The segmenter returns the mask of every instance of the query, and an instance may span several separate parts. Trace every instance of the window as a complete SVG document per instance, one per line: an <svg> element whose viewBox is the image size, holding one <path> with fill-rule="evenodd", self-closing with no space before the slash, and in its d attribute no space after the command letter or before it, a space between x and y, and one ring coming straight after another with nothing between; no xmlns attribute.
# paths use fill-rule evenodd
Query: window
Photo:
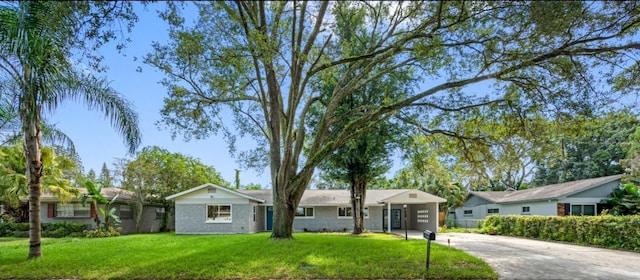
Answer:
<svg viewBox="0 0 640 280"><path fill-rule="evenodd" d="M348 218L352 217L352 208L350 207L338 207L338 218ZM369 211L368 207L364 207L363 212L364 218L369 218Z"/></svg>
<svg viewBox="0 0 640 280"><path fill-rule="evenodd" d="M255 222L256 220L257 206L253 206L253 221Z"/></svg>
<svg viewBox="0 0 640 280"><path fill-rule="evenodd" d="M522 209L522 214L530 214L530 207L528 206L523 206Z"/></svg>
<svg viewBox="0 0 640 280"><path fill-rule="evenodd" d="M56 205L56 213L55 217L90 217L90 204L83 205L79 203L67 204L62 204L60 203Z"/></svg>
<svg viewBox="0 0 640 280"><path fill-rule="evenodd" d="M473 214L473 210L471 209L467 209L469 210L464 210L463 213L464 216L472 216Z"/></svg>
<svg viewBox="0 0 640 280"><path fill-rule="evenodd" d="M232 222L231 207L231 205L207 205L207 217L206 222L223 223L228 223Z"/></svg>
<svg viewBox="0 0 640 280"><path fill-rule="evenodd" d="M592 205L580 205L574 204L572 205L571 206L571 215L576 216L595 216L596 212L595 209L595 205L591 204Z"/></svg>
<svg viewBox="0 0 640 280"><path fill-rule="evenodd" d="M119 217L122 219L131 219L133 216L133 214L131 210L131 206L130 205L126 205L122 204L124 205L119 205L119 211L120 209Z"/></svg>
<svg viewBox="0 0 640 280"><path fill-rule="evenodd" d="M487 210L487 214L499 214L499 208L490 208L488 209Z"/></svg>
<svg viewBox="0 0 640 280"><path fill-rule="evenodd" d="M157 220L161 220L165 218L164 217L165 209L162 207L156 207L156 218Z"/></svg>
<svg viewBox="0 0 640 280"><path fill-rule="evenodd" d="M313 218L314 216L314 208L312 207L298 207L296 210L295 216L298 217L304 217Z"/></svg>

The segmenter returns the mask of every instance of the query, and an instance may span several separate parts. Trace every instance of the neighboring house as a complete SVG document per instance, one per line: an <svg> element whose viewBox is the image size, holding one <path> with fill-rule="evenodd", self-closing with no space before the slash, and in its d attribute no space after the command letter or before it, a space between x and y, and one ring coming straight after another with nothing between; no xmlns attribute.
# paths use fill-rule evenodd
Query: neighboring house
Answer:
<svg viewBox="0 0 640 280"><path fill-rule="evenodd" d="M100 211L94 208L92 203L87 203L83 206L80 199L74 199L67 203L60 203L57 196L47 193L43 193L41 197L41 223L47 223L62 222L85 223L95 227L95 223L94 219L95 215L99 215L100 220L104 222L104 218L100 213ZM110 206L116 209L116 214L120 217L121 223L115 227L121 227L121 234L128 234L136 232L133 192L117 188L104 188L100 191L104 197L110 201L117 195L116 201ZM144 205L140 225L140 233L158 232L161 224L164 208L148 205ZM86 193L86 189L82 188L78 188L81 193ZM98 205L98 207L103 207L103 205Z"/></svg>
<svg viewBox="0 0 640 280"><path fill-rule="evenodd" d="M470 192L463 206L455 210L455 220L457 226L466 227L476 227L478 221L489 215L533 215L552 216L585 215L599 215L603 209L600 201L619 188L621 175L611 176L567 182L529 189L493 192Z"/></svg>
<svg viewBox="0 0 640 280"><path fill-rule="evenodd" d="M205 184L165 198L175 201L175 232L179 234L252 233L271 230L273 225L273 202L271 189L259 190L233 190L211 184ZM406 214L406 228L410 230L429 230L437 232L438 224L438 203L446 203L445 199L417 190L394 190L367 190L365 202L365 229L378 232L405 229L404 218ZM293 225L294 231L351 231L353 227L352 210L350 206L350 194L348 190L306 190L299 204Z"/></svg>

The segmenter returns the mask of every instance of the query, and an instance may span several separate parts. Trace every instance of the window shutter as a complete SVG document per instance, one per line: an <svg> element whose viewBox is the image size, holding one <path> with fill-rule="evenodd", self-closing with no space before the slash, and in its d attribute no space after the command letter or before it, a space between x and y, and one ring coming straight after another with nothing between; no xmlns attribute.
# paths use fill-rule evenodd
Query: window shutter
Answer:
<svg viewBox="0 0 640 280"><path fill-rule="evenodd" d="M52 218L55 217L55 205L57 205L53 203L49 203L47 209L47 216L48 218Z"/></svg>
<svg viewBox="0 0 640 280"><path fill-rule="evenodd" d="M94 218L95 216L96 218L96 212L95 205L94 203L90 203L90 217Z"/></svg>

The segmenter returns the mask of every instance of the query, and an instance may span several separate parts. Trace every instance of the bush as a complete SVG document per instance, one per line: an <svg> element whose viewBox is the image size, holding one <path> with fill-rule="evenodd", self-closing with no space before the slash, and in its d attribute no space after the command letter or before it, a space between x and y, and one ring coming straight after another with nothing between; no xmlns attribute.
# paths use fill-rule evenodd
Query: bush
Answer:
<svg viewBox="0 0 640 280"><path fill-rule="evenodd" d="M564 217L542 216L503 216L493 215L488 217L479 224L481 233L515 236L547 240L562 241L584 245L594 245L608 248L640 251L640 215L630 216L568 216Z"/></svg>
<svg viewBox="0 0 640 280"><path fill-rule="evenodd" d="M89 225L80 223L61 222L57 223L42 223L42 237L59 238L63 237L67 237L73 234L82 234L83 231L89 228ZM0 237L29 237L29 223L0 223Z"/></svg>
<svg viewBox="0 0 640 280"><path fill-rule="evenodd" d="M83 231L84 236L88 238L94 238L111 237L120 236L120 233L121 229L119 228L115 228L111 227L107 230L103 229L99 229L87 230Z"/></svg>

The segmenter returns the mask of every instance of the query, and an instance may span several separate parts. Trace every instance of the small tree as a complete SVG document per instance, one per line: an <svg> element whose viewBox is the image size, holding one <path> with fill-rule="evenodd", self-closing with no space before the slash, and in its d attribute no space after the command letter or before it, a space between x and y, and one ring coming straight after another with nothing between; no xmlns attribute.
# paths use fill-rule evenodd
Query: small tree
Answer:
<svg viewBox="0 0 640 280"><path fill-rule="evenodd" d="M86 205L88 201L94 209L98 209L100 213L104 218L104 222L102 223L97 212L93 218L96 224L96 229L101 229L101 224L104 230L108 231L112 219L117 225L121 222L120 217L116 213L116 208L111 207L116 200L119 195L117 194L110 200L104 197L102 193L102 186L100 183L96 184L90 181L84 181L84 185L87 190L87 194L81 194L81 197L83 206L87 206ZM99 207L99 204L103 205L103 208Z"/></svg>

